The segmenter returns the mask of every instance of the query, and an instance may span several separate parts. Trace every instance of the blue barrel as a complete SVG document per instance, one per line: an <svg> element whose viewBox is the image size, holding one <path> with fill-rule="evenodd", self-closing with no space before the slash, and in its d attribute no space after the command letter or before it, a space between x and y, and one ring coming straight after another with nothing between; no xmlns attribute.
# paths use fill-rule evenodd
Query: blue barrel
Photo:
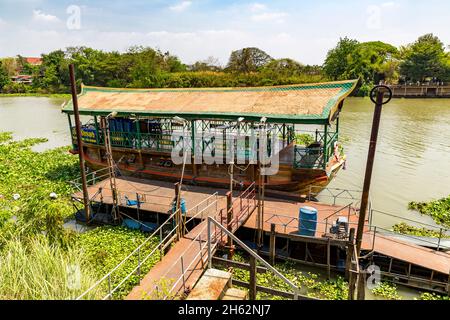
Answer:
<svg viewBox="0 0 450 320"><path fill-rule="evenodd" d="M299 229L298 231L299 235L307 236L311 236L311 237L315 236L317 225L317 218L318 214L317 209L316 209L312 207L301 207L299 213Z"/></svg>
<svg viewBox="0 0 450 320"><path fill-rule="evenodd" d="M186 206L185 199L181 198L180 202L180 206L182 214L186 214ZM173 201L173 205L172 210L173 214L176 210L176 201L177 200Z"/></svg>

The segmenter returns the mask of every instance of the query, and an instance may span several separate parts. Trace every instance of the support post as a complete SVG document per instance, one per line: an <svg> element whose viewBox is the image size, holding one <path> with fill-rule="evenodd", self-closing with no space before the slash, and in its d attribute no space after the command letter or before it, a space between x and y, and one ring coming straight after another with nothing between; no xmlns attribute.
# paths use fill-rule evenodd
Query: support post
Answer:
<svg viewBox="0 0 450 320"><path fill-rule="evenodd" d="M89 196L87 186L85 166L84 157L83 143L81 134L81 130L79 114L78 102L76 84L74 66L73 64L70 64L69 69L71 85L72 100L73 104L73 109L75 120L76 133L79 158L80 166L80 170L82 182L83 197L83 201L85 210L85 215L86 223L89 223L90 219L90 211Z"/></svg>
<svg viewBox="0 0 450 320"><path fill-rule="evenodd" d="M366 276L366 271L361 268L360 269L358 280L357 300L365 300L365 294Z"/></svg>
<svg viewBox="0 0 450 320"><path fill-rule="evenodd" d="M257 272L256 263L256 259L251 254L249 263L250 265L250 270L249 289L249 299L252 300L256 300L256 276Z"/></svg>
<svg viewBox="0 0 450 320"><path fill-rule="evenodd" d="M347 246L346 262L345 269L345 277L347 280L349 279L352 262L351 263L352 258L354 242L355 230L354 228L351 228L349 234L349 240Z"/></svg>
<svg viewBox="0 0 450 320"><path fill-rule="evenodd" d="M332 239L328 238L327 245L327 272L328 280L332 279L331 278L331 261L330 256L331 246L330 242L331 240Z"/></svg>
<svg viewBox="0 0 450 320"><path fill-rule="evenodd" d="M271 225L270 238L270 250L269 248L270 254L270 261L271 265L273 265L275 264L276 250L276 225L272 223Z"/></svg>
<svg viewBox="0 0 450 320"><path fill-rule="evenodd" d="M323 155L324 162L323 165L323 169L326 169L328 161L328 145L327 147L328 141L328 124L325 124L324 129L324 138Z"/></svg>
<svg viewBox="0 0 450 320"><path fill-rule="evenodd" d="M178 182L174 184L175 190L175 220L177 228L176 229L177 237L177 241L179 241L181 237L182 219L181 209L180 198L180 183Z"/></svg>
<svg viewBox="0 0 450 320"><path fill-rule="evenodd" d="M233 211L232 196L232 192L227 192L226 196L227 200L227 230L231 233L233 233L232 225L233 219ZM234 253L233 247L233 243L232 239L228 234L227 236L227 244L229 252L229 255L228 259L232 261Z"/></svg>

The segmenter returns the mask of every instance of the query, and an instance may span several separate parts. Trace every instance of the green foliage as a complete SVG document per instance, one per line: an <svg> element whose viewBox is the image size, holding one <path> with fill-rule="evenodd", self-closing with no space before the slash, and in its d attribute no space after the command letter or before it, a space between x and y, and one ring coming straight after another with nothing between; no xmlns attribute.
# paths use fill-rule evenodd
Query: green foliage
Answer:
<svg viewBox="0 0 450 320"><path fill-rule="evenodd" d="M43 235L36 235L25 241L12 237L0 252L0 299L15 300L35 300L74 299L95 283L97 278L92 269L86 263L82 251L72 248L65 249L50 243ZM98 290L94 290L86 297L90 299L100 298Z"/></svg>
<svg viewBox="0 0 450 320"><path fill-rule="evenodd" d="M335 48L329 51L323 67L325 74L329 77L334 80L357 79L358 78L362 80L362 85L358 93L359 96L368 96L373 83L377 83L381 80L388 82L396 82L399 76L397 71L398 69L398 50L391 45L379 41L360 43L358 41L347 38L342 38Z"/></svg>
<svg viewBox="0 0 450 320"><path fill-rule="evenodd" d="M1 60L0 63L0 92L4 86L9 84L10 83L10 79L7 71L3 66L3 64Z"/></svg>
<svg viewBox="0 0 450 320"><path fill-rule="evenodd" d="M141 244L146 240L145 234L122 227L100 227L79 235L75 245L83 250L85 259L90 263L97 276L101 277L108 273L115 267ZM138 264L138 254L134 254L112 274L111 279L112 288L118 285ZM139 283L139 277L135 272L115 293L114 298L121 298L129 292L133 287ZM158 245L158 238L156 237L147 242L140 250L140 257L141 261L145 257ZM146 274L155 263L159 261L159 251L156 251L141 267L141 273ZM103 288L105 293L107 284L105 281Z"/></svg>
<svg viewBox="0 0 450 320"><path fill-rule="evenodd" d="M450 227L450 195L449 197L438 200L427 202L410 202L408 205L408 209L412 210L416 210L422 214L426 215L431 216L436 223L443 225L446 227Z"/></svg>
<svg viewBox="0 0 450 320"><path fill-rule="evenodd" d="M311 134L305 133L303 134L296 134L295 137L295 141L297 145L306 146L307 146L314 142L315 140L315 139Z"/></svg>
<svg viewBox="0 0 450 320"><path fill-rule="evenodd" d="M350 39L346 37L345 38L341 38L336 47L330 50L327 55L324 65L324 71L327 76L334 80L339 80L345 78L348 72L349 66L349 60L352 53L356 52L359 44L357 40Z"/></svg>
<svg viewBox="0 0 450 320"><path fill-rule="evenodd" d="M433 237L437 238L441 236L441 238L450 238L450 235L443 234L441 235L439 231L422 228L411 226L407 224L402 222L403 223L398 223L393 226L393 231L396 232L403 234L427 237Z"/></svg>
<svg viewBox="0 0 450 320"><path fill-rule="evenodd" d="M445 46L437 37L432 34L427 34L422 36L414 43L402 48L402 53L403 61L400 66L401 73L407 80L416 81L423 81L427 78L435 77L441 80L450 81L450 72L449 65L450 55L445 52Z"/></svg>
<svg viewBox="0 0 450 320"><path fill-rule="evenodd" d="M43 232L47 234L52 241L64 242L65 235L62 231L62 225L65 219L71 215L74 211L70 201L70 194L74 191L67 182L78 176L77 159L68 153L68 148L59 148L40 153L32 151L31 147L38 143L45 142L47 139L28 139L21 141L12 141L11 133L0 133L0 196L0 210L1 214L0 227L14 215L16 219L13 225L16 234L24 237ZM51 192L55 192L59 196L55 201L49 198ZM20 194L20 199L16 200L12 199L14 194Z"/></svg>
<svg viewBox="0 0 450 320"><path fill-rule="evenodd" d="M398 293L396 285L392 283L386 282L380 282L377 287L371 290L374 295L381 297L388 300L400 300L402 299L400 295Z"/></svg>
<svg viewBox="0 0 450 320"><path fill-rule="evenodd" d="M259 68L263 67L273 60L273 58L261 49L253 47L243 48L242 49L233 51L230 56L227 66L227 70L232 72L245 73L255 72L259 70Z"/></svg>
<svg viewBox="0 0 450 320"><path fill-rule="evenodd" d="M450 297L448 296L442 296L435 293L422 293L418 299L416 300L450 300Z"/></svg>

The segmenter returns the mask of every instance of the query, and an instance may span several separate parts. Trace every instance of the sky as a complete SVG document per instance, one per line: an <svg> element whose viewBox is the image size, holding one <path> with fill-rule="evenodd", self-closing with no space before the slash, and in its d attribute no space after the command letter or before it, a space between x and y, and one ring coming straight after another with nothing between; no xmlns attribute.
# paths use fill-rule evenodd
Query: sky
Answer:
<svg viewBox="0 0 450 320"><path fill-rule="evenodd" d="M398 46L413 42L420 36L427 33L435 33L446 45L450 45L450 1L446 0L318 0L274 0L270 1L202 0L130 0L126 1L102 0L79 1L75 0L0 0L0 57L20 55L25 56L35 56L70 46L88 46L98 49L124 51L132 45L148 46L172 53L188 64L213 56L225 65L232 50L254 46L262 49L275 58L291 58L305 64L322 64L329 49L335 46L340 37L350 37L362 42L379 40Z"/></svg>

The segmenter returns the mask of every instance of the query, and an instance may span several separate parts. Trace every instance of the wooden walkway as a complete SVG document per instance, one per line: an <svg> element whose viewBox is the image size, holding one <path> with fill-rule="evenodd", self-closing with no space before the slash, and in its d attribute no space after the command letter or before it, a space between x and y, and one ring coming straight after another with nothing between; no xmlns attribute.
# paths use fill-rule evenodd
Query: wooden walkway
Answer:
<svg viewBox="0 0 450 320"><path fill-rule="evenodd" d="M128 300L155 299L169 298L186 294L192 289L207 267L208 263L208 229L207 220L204 220L175 244L159 263L158 262L142 280L139 285L134 288L126 298ZM232 203L233 215L233 219L228 225L226 217L226 207L215 215L215 219L221 223L225 227L230 226L232 232L235 232L239 227L243 225L256 208L256 198L254 185L234 199ZM214 244L225 244L226 236L223 232L220 232L218 228L214 227L211 231ZM213 246L213 253L217 246ZM164 279L162 283L160 279Z"/></svg>

